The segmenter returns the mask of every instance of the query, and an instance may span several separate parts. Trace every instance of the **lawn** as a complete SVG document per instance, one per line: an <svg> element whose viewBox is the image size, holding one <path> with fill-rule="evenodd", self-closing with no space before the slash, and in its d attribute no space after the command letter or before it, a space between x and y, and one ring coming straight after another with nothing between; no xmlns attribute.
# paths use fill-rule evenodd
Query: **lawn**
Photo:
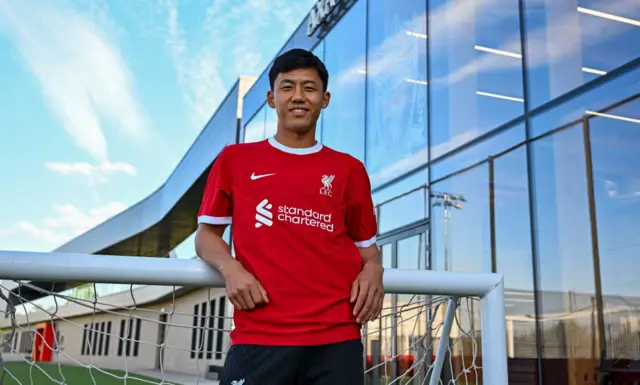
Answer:
<svg viewBox="0 0 640 385"><path fill-rule="evenodd" d="M38 367L22 362L5 362L6 374L0 367L0 380L4 374L4 382L0 381L0 385L53 385L57 384L76 385L142 385L161 384L161 380L130 373L125 382L125 372L120 370L102 370L112 374L107 374L99 371L95 368L90 370L87 368L77 366L37 363ZM163 385L169 385L166 381ZM64 377L66 382L62 382Z"/></svg>

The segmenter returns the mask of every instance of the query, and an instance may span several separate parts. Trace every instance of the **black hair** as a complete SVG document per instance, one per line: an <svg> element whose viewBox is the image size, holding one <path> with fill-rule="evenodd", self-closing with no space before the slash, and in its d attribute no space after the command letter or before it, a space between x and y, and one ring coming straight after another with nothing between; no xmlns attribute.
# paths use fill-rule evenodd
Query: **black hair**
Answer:
<svg viewBox="0 0 640 385"><path fill-rule="evenodd" d="M271 90L273 90L276 77L280 73L286 73L297 69L306 68L312 68L317 71L323 84L323 91L327 92L329 76L328 72L323 62L318 57L308 50L300 49L291 49L276 58L269 72L269 78Z"/></svg>

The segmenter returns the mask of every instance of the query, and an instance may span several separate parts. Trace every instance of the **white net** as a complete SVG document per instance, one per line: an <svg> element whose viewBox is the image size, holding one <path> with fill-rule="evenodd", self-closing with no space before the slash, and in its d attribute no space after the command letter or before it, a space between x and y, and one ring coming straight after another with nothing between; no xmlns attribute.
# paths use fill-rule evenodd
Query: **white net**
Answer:
<svg viewBox="0 0 640 385"><path fill-rule="evenodd" d="M57 293L39 288L24 282L1 281L0 326L0 385L28 384L33 385L62 384L76 385L149 384L217 384L216 379L230 344L229 333L232 327L232 307L221 288L195 288L152 286L129 286L122 292L99 295L101 285L90 284L74 290ZM387 295L383 312L379 318L364 327L363 340L365 348L365 376L367 384L376 385L400 384L430 384L431 377L437 376L436 359L443 332L450 331L438 384L481 384L480 335L480 318L476 299L468 297L450 302L451 297L433 296ZM447 308L455 303L455 315L448 330L445 321ZM33 301L34 293L44 294L44 298Z"/></svg>
<svg viewBox="0 0 640 385"><path fill-rule="evenodd" d="M469 297L457 299L446 296L429 296L387 295L384 308L380 317L366 326L364 335L366 362L365 372L367 384L376 385L401 384L442 384L447 385L470 384L482 384L481 349L481 336L478 298ZM452 318L448 327L446 321L448 308L453 308ZM448 335L448 340L442 340L442 335ZM437 381L431 381L434 375ZM440 360L437 358L444 353Z"/></svg>

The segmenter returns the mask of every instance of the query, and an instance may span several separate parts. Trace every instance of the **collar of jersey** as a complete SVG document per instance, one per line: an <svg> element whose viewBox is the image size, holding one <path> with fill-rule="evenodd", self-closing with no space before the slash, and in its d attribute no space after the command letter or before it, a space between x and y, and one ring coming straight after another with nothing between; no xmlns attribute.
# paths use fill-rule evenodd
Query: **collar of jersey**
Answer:
<svg viewBox="0 0 640 385"><path fill-rule="evenodd" d="M272 146L284 152L297 155L305 155L319 152L324 146L318 141L314 146L306 148L292 148L284 145L279 142L273 136L268 138L268 143Z"/></svg>

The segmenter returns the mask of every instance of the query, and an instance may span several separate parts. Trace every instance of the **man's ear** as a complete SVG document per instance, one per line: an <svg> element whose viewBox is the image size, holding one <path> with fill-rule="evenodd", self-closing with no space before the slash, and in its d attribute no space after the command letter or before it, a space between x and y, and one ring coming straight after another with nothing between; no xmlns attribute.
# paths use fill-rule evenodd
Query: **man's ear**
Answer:
<svg viewBox="0 0 640 385"><path fill-rule="evenodd" d="M276 108L275 101L275 96L273 91L269 90L267 93L267 102L270 107L274 109Z"/></svg>
<svg viewBox="0 0 640 385"><path fill-rule="evenodd" d="M331 93L327 91L326 93L325 91L323 98L323 102L322 109L324 109L328 107L331 97Z"/></svg>

